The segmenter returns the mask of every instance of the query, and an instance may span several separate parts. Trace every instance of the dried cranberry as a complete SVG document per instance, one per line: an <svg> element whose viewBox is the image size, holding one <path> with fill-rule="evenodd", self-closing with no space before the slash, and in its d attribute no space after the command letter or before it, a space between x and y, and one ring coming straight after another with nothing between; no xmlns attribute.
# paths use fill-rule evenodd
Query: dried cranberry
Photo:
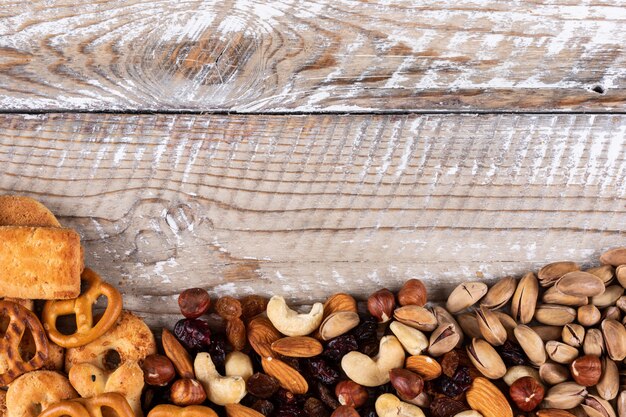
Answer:
<svg viewBox="0 0 626 417"><path fill-rule="evenodd" d="M251 407L253 409L267 417L272 414L274 410L274 406L270 401L263 399L259 399L252 404Z"/></svg>
<svg viewBox="0 0 626 417"><path fill-rule="evenodd" d="M263 373L256 373L250 376L246 382L246 390L251 394L262 399L266 399L271 397L278 391L279 387L278 380L271 376Z"/></svg>
<svg viewBox="0 0 626 417"><path fill-rule="evenodd" d="M308 417L328 417L330 414L325 406L324 406L323 402L316 398L310 396L305 402L303 408Z"/></svg>
<svg viewBox="0 0 626 417"><path fill-rule="evenodd" d="M337 362L340 361L343 356L352 351L358 350L358 344L355 336L351 334L339 336L333 339L328 342L324 351L323 355L329 359Z"/></svg>
<svg viewBox="0 0 626 417"><path fill-rule="evenodd" d="M454 400L450 398L441 397L433 400L430 405L430 411L432 417L450 417L455 415L463 411L470 410L465 404L460 401Z"/></svg>
<svg viewBox="0 0 626 417"><path fill-rule="evenodd" d="M174 327L174 334L181 343L188 349L194 351L199 351L208 349L211 343L211 332L208 324L206 321L199 319L182 319L177 322Z"/></svg>
<svg viewBox="0 0 626 417"><path fill-rule="evenodd" d="M298 407L289 405L278 407L274 413L274 417L308 417L304 410Z"/></svg>
<svg viewBox="0 0 626 417"><path fill-rule="evenodd" d="M327 386L318 380L315 385L317 393L317 397L328 407L333 410L337 409L341 405L335 396L333 391Z"/></svg>
<svg viewBox="0 0 626 417"><path fill-rule="evenodd" d="M499 347L499 353L507 367L510 367L518 365L526 365L527 361L526 357L521 347L507 340L503 345Z"/></svg>
<svg viewBox="0 0 626 417"><path fill-rule="evenodd" d="M215 334L212 338L211 342L207 349L210 356L216 367L221 374L223 371L226 353L226 341L224 336L220 334Z"/></svg>
<svg viewBox="0 0 626 417"><path fill-rule="evenodd" d="M359 345L363 342L367 342L377 338L377 334L378 324L375 318L371 317L362 318L359 325L353 329L351 333L355 336L357 341Z"/></svg>
<svg viewBox="0 0 626 417"><path fill-rule="evenodd" d="M312 376L327 385L332 385L338 382L340 375L338 371L325 360L321 358L311 358L308 362L310 372Z"/></svg>

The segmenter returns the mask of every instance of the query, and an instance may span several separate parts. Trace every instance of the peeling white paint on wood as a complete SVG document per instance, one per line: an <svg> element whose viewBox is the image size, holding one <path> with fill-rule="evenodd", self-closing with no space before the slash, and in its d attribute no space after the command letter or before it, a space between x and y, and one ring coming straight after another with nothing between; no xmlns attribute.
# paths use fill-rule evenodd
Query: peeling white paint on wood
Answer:
<svg viewBox="0 0 626 417"><path fill-rule="evenodd" d="M0 107L12 110L126 110L228 110L242 112L316 111L357 112L380 110L625 110L626 56L622 51L626 40L626 2L573 1L559 0L545 4L528 1L509 2L460 0L380 1L365 2L320 0L314 2L252 0L171 2L162 0L136 1L115 0L106 2L23 2L6 6L0 20ZM592 91L598 85L604 93Z"/></svg>

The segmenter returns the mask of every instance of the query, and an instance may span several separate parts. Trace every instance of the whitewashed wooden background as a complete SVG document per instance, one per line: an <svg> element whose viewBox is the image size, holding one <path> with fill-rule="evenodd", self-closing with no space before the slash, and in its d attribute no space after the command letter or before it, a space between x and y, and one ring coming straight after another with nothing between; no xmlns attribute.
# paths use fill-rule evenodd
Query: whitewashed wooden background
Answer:
<svg viewBox="0 0 626 417"><path fill-rule="evenodd" d="M605 2L578 0L495 2L453 1L204 1L14 2L0 1L0 192L27 194L40 199L84 238L87 263L124 291L126 307L143 315L156 327L176 320L176 293L189 286L202 286L218 294L281 293L295 303L309 303L342 288L363 297L381 285L396 289L405 278L424 278L434 299L440 299L459 281L521 274L546 262L568 259L591 265L606 248L626 244L626 1Z"/></svg>

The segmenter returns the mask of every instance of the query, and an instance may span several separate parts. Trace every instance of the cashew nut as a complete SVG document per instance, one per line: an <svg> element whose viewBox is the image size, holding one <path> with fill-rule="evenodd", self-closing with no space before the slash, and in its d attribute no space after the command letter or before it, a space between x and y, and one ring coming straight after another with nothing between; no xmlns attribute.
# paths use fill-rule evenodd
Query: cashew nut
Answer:
<svg viewBox="0 0 626 417"><path fill-rule="evenodd" d="M197 378L202 384L207 394L207 398L212 402L218 405L223 405L237 403L246 395L246 383L241 376L221 376L216 369L214 364L209 354L205 352L201 352L196 357L194 363L194 370Z"/></svg>
<svg viewBox="0 0 626 417"><path fill-rule="evenodd" d="M285 335L290 336L304 336L309 334L316 330L321 324L323 317L323 305L320 303L315 303L308 314L301 314L291 309L287 306L286 302L282 296L273 296L270 300L267 306L267 315L269 319L276 328L278 330Z"/></svg>
<svg viewBox="0 0 626 417"><path fill-rule="evenodd" d="M340 365L348 377L353 381L364 386L373 387L382 385L390 381L389 374L390 370L396 368L402 368L404 364L405 354L404 349L401 344L395 336L389 335L382 338L379 345L379 352L377 356L371 358L364 354L356 351L350 352L343 357Z"/></svg>
<svg viewBox="0 0 626 417"><path fill-rule="evenodd" d="M420 355L422 351L428 348L429 344L428 338L419 330L406 325L397 321L393 321L390 325L390 329L405 349L410 355Z"/></svg>
<svg viewBox="0 0 626 417"><path fill-rule="evenodd" d="M424 413L418 406L401 401L399 398L392 394L387 393L378 397L375 403L375 409L378 417L425 417Z"/></svg>
<svg viewBox="0 0 626 417"><path fill-rule="evenodd" d="M225 362L225 372L226 376L237 376L242 377L245 381L254 374L252 362L249 356L239 351L234 351L226 355Z"/></svg>

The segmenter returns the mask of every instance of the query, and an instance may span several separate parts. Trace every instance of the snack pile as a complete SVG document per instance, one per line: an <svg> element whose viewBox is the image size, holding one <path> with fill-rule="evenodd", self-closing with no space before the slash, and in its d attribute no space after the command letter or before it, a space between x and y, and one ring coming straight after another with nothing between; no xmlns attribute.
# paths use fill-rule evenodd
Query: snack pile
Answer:
<svg viewBox="0 0 626 417"><path fill-rule="evenodd" d="M554 262L519 279L503 278L490 287L482 282L465 282L453 290L444 305L428 304L427 289L419 279L408 280L396 293L384 288L373 293L361 308L350 294L338 293L302 312L292 309L279 294L268 299L255 295L212 299L204 288L185 289L177 299L183 316L170 331L163 328L159 345L143 320L123 309L122 295L95 272L85 267L78 233L62 227L49 210L31 198L0 195L0 263L3 274L0 285L0 386L0 417L161 417L170 416L193 417L508 417L609 417L626 416L626 385L622 379L626 354L626 248L611 249L600 257L601 265L584 271L575 262ZM101 296L108 300L103 312L94 316L93 306ZM218 316L220 325L209 325L208 314ZM32 300L45 300L41 309Z"/></svg>

